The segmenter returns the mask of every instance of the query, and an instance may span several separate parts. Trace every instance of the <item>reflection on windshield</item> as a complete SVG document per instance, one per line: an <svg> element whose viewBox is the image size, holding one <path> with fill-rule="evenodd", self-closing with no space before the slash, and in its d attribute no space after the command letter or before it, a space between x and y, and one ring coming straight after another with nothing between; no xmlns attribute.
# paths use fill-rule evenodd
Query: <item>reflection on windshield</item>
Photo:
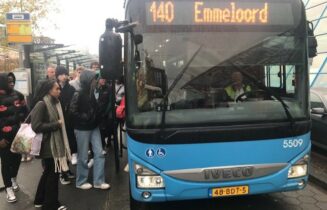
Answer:
<svg viewBox="0 0 327 210"><path fill-rule="evenodd" d="M150 58L146 57L145 64L145 70L142 66L138 70L136 78L136 82L137 98L138 103L137 105L140 110L148 110L152 108L154 105L150 102L154 102L153 100L154 98L158 98L163 96L163 90L160 86L160 84L158 84L158 85L153 83L154 81L153 79L149 77L147 79L146 74L146 69L153 72L155 68L153 66L153 62Z"/></svg>

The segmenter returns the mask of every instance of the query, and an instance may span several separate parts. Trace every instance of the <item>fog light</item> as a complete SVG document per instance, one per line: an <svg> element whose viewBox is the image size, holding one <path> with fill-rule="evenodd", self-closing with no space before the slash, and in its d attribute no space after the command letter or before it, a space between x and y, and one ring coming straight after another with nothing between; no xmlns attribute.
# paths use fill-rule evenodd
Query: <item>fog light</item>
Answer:
<svg viewBox="0 0 327 210"><path fill-rule="evenodd" d="M295 178L305 176L307 175L307 164L302 164L304 165L295 165L291 166L291 167L288 172L288 178Z"/></svg>
<svg viewBox="0 0 327 210"><path fill-rule="evenodd" d="M298 185L299 187L303 187L305 185L305 181L304 180L300 180L302 181L299 181Z"/></svg>
<svg viewBox="0 0 327 210"><path fill-rule="evenodd" d="M149 192L144 192L143 191L142 196L144 199L149 199L151 197L151 193Z"/></svg>

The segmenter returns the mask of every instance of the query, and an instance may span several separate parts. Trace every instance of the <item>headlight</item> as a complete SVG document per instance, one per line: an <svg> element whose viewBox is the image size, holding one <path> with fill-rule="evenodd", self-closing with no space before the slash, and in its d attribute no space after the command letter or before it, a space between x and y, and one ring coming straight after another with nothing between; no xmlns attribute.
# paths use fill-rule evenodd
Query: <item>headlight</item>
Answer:
<svg viewBox="0 0 327 210"><path fill-rule="evenodd" d="M288 178L295 178L305 176L307 175L307 166L309 165L305 164L303 165L297 165L291 166L291 167L288 172Z"/></svg>
<svg viewBox="0 0 327 210"><path fill-rule="evenodd" d="M293 165L290 168L288 172L288 178L296 178L300 177L307 176L308 172L308 164L310 157L309 155L306 155L298 161Z"/></svg>
<svg viewBox="0 0 327 210"><path fill-rule="evenodd" d="M164 188L164 182L162 177L160 176L137 176L137 187L140 188Z"/></svg>
<svg viewBox="0 0 327 210"><path fill-rule="evenodd" d="M163 188L165 187L163 178L158 174L143 166L135 163L134 166L134 170L136 175L137 187L139 188L148 189Z"/></svg>

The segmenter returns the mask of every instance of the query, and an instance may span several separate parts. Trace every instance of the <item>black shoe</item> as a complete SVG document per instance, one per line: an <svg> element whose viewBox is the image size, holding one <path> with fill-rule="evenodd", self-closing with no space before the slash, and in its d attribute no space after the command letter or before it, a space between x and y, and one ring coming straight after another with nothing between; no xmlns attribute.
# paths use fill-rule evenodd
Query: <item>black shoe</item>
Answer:
<svg viewBox="0 0 327 210"><path fill-rule="evenodd" d="M67 172L60 174L60 181L62 185L67 185L71 183L70 179L69 181L67 174L65 173Z"/></svg>
<svg viewBox="0 0 327 210"><path fill-rule="evenodd" d="M75 178L74 172L73 174L71 171L68 171L67 174L68 178L73 179Z"/></svg>

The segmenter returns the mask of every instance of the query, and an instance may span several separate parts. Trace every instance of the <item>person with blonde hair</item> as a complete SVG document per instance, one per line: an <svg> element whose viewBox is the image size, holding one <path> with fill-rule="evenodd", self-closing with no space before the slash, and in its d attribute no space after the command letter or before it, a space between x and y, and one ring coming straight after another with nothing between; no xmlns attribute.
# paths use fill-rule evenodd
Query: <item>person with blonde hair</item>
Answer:
<svg viewBox="0 0 327 210"><path fill-rule="evenodd" d="M80 74L86 69L82 66L78 66L75 71L74 73L74 77L75 76L73 80L69 81L69 84L74 87L76 91L79 91L81 89L80 78Z"/></svg>

